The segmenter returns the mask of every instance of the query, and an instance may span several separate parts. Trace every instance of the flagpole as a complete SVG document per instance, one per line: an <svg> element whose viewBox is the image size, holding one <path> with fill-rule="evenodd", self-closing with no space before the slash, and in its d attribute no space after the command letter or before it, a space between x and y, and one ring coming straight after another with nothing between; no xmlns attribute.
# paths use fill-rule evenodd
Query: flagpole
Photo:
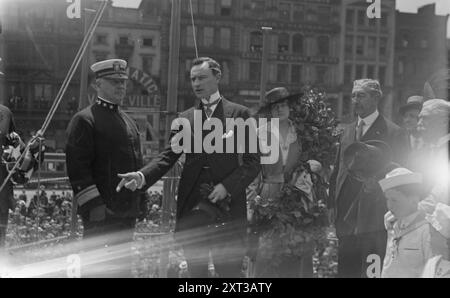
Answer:
<svg viewBox="0 0 450 298"><path fill-rule="evenodd" d="M87 96L88 74L89 69L88 69L90 49L90 43L89 43L83 57L81 64L80 92L79 99L78 110L81 110L88 106L89 104ZM90 23L89 13L93 10L88 9L88 0L81 0L81 10L83 14L82 20L83 28L83 37L87 34Z"/></svg>
<svg viewBox="0 0 450 298"><path fill-rule="evenodd" d="M270 27L262 27L263 37L263 43L262 56L261 69L260 90L260 101L261 105L264 102L266 89L268 72L269 71L268 67L268 63L269 49L270 45L269 32L273 29Z"/></svg>

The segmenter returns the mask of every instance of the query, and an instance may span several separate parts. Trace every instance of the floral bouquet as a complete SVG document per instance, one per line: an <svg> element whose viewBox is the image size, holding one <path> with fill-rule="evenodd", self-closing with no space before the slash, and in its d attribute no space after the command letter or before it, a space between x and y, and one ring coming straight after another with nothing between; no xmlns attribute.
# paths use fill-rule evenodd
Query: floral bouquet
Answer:
<svg viewBox="0 0 450 298"><path fill-rule="evenodd" d="M306 250L310 250L313 242L326 242L326 229L329 225L327 212L328 194L328 185L325 178L335 158L338 134L337 129L337 121L331 109L327 106L325 93L313 88L306 87L299 98L291 102L291 111L290 115L302 145L301 157L295 169L276 197L262 198L258 196L249 198L249 207L253 212L253 228L259 236L259 253L263 258L272 260L274 266L281 260L281 256L291 255L301 257Z"/></svg>

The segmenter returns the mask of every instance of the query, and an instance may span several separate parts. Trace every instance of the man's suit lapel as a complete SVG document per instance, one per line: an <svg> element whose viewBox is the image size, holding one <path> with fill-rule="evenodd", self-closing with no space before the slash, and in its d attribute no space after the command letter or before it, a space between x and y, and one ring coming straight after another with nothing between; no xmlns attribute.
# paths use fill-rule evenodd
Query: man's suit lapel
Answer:
<svg viewBox="0 0 450 298"><path fill-rule="evenodd" d="M356 130L357 122L356 122L349 124L348 129L344 129L344 134L343 134L341 142L339 167L340 167L337 178L338 184L336 188L336 196L338 197L342 186L347 176L347 170L343 168L346 166L343 163L343 154L346 148L350 145L356 141Z"/></svg>
<svg viewBox="0 0 450 298"><path fill-rule="evenodd" d="M380 140L385 133L387 129L386 123L384 117L380 114L375 121L369 129L363 136L361 140L361 141L376 140Z"/></svg>

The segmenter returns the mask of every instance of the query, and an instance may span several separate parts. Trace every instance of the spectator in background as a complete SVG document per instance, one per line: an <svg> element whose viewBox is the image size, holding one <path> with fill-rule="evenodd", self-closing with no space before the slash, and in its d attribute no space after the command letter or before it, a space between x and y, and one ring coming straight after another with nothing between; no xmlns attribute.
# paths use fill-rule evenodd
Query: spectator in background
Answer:
<svg viewBox="0 0 450 298"><path fill-rule="evenodd" d="M53 191L50 197L50 202L55 202L57 197L56 193L54 192L56 191Z"/></svg>
<svg viewBox="0 0 450 298"><path fill-rule="evenodd" d="M421 149L423 145L423 141L419 133L418 129L419 114L422 108L423 102L423 96L412 96L408 98L406 105L401 106L399 111L402 118L402 125L406 130L408 134L409 142L412 150L416 150Z"/></svg>
<svg viewBox="0 0 450 298"><path fill-rule="evenodd" d="M22 192L19 196L19 200L22 201L24 201L26 204L27 200L27 196L25 190L22 190Z"/></svg>

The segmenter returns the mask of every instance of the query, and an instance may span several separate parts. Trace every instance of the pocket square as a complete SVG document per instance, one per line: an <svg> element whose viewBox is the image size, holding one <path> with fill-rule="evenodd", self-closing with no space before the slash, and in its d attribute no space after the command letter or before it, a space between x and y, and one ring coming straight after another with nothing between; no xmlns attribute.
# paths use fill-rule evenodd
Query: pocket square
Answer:
<svg viewBox="0 0 450 298"><path fill-rule="evenodd" d="M228 132L223 134L222 137L222 139L229 138L233 136L234 135L234 131L232 130L228 131Z"/></svg>

